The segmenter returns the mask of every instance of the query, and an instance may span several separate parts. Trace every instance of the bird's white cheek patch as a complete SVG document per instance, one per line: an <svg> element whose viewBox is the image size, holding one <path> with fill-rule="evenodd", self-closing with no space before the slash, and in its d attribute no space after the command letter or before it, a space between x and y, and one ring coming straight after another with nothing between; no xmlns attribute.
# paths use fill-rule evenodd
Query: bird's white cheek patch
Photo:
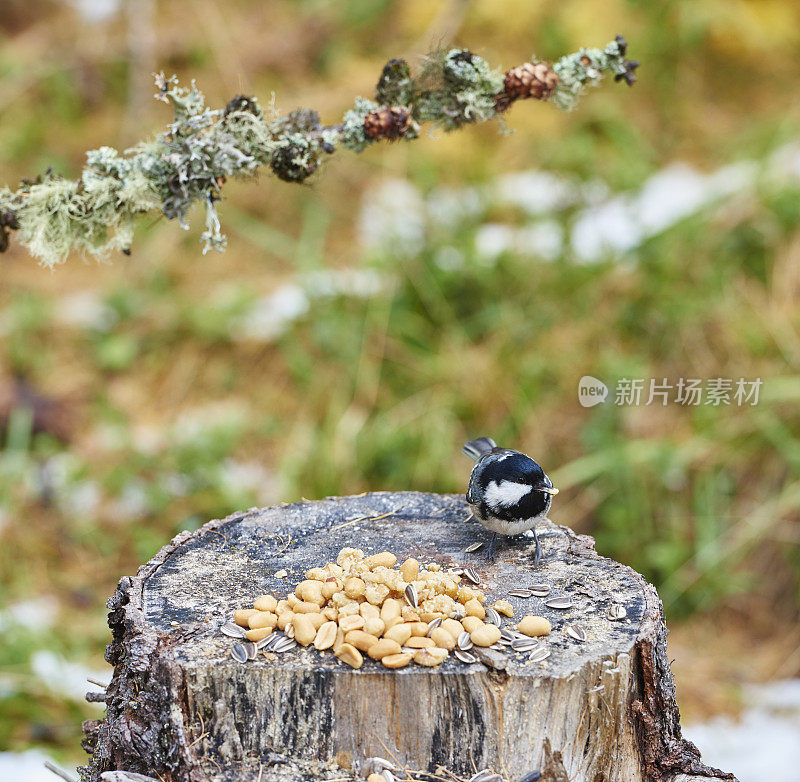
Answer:
<svg viewBox="0 0 800 782"><path fill-rule="evenodd" d="M487 485L485 492L485 498L487 503L491 506L500 506L507 507L516 503L524 496L532 491L532 486L506 480L501 480L500 482L492 481Z"/></svg>

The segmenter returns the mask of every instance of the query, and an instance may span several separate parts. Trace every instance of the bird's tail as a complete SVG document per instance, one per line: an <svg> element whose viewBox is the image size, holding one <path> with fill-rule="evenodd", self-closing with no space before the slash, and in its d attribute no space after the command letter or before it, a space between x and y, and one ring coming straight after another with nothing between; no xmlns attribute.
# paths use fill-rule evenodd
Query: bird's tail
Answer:
<svg viewBox="0 0 800 782"><path fill-rule="evenodd" d="M478 461L484 455L490 452L497 445L490 437L481 437L468 442L462 447L463 452L475 461Z"/></svg>

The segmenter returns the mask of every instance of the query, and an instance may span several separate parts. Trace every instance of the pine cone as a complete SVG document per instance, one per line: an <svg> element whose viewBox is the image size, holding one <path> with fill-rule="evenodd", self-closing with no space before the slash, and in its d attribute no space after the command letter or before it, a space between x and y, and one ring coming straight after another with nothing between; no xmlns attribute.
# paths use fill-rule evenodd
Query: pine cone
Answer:
<svg viewBox="0 0 800 782"><path fill-rule="evenodd" d="M549 65L543 62L533 63L529 62L510 70L505 74L504 85L504 94L512 101L518 99L525 99L531 97L539 99L546 99L553 93L558 81L558 77Z"/></svg>
<svg viewBox="0 0 800 782"><path fill-rule="evenodd" d="M363 124L365 135L369 138L375 140L379 139L396 140L404 136L411 126L411 117L408 111L402 107L392 106L378 109L366 115Z"/></svg>

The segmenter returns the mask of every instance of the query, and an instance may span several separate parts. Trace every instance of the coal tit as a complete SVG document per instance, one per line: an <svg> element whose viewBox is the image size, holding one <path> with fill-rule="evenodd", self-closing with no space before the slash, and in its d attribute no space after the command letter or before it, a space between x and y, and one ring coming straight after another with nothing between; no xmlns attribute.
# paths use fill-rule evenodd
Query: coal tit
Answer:
<svg viewBox="0 0 800 782"><path fill-rule="evenodd" d="M482 525L493 533L488 552L489 559L493 558L497 533L515 535L532 529L536 545L533 564L538 566L542 553L535 526L540 521L545 519L552 503L552 497L559 492L537 462L521 452L497 447L494 441L486 436L465 443L462 450L476 462L471 472L466 497L474 515Z"/></svg>

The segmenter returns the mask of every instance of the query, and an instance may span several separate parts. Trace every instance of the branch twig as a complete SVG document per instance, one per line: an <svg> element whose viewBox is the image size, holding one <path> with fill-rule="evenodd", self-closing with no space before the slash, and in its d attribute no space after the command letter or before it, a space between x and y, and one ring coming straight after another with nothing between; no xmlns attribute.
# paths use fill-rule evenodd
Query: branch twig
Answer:
<svg viewBox="0 0 800 782"><path fill-rule="evenodd" d="M382 71L373 101L359 97L337 125L322 125L316 110L300 109L279 117L272 107L264 111L255 98L236 95L222 111L206 108L204 96L193 82L188 88L161 74L156 77L157 99L172 105L174 117L162 136L121 153L107 146L90 152L79 180L67 180L48 171L34 180L24 180L18 190L0 189L0 253L7 248L11 231L17 231L17 240L48 267L64 261L72 250L102 256L115 249L129 254L137 216L155 210L185 226L190 209L197 201L205 205L206 229L202 236L204 251L224 249L226 242L215 206L227 177L251 175L265 165L281 180L298 183L307 180L340 146L359 153L375 142L417 139L422 124L433 123L448 131L500 117L516 101L528 98L551 101L561 109L573 109L586 86L596 85L605 72L632 85L637 64L625 59L627 45L620 35L603 49L585 48L550 65L532 60L502 74L470 51L456 48L432 53L420 73L414 76L405 60L391 59Z"/></svg>

